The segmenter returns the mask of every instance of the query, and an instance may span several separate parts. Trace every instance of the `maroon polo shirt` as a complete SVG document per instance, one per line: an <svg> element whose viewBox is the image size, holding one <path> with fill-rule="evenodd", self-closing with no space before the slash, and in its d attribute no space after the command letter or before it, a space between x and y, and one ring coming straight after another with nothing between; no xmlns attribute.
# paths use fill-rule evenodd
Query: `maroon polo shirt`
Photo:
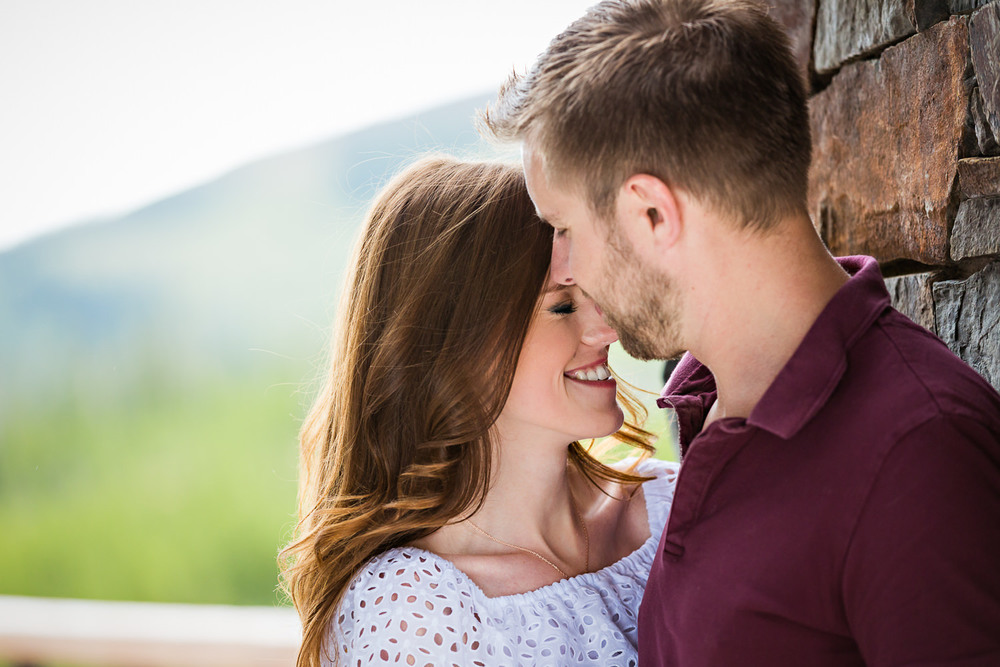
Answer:
<svg viewBox="0 0 1000 667"><path fill-rule="evenodd" d="M876 261L865 256L838 260L852 277L831 300L748 418L719 419L702 432L703 421L717 394L711 372L688 354L667 383L660 405L677 409L683 463L667 528L661 540L639 613L640 666L701 667L904 665L1000 665L1000 395L932 335L892 309Z"/></svg>

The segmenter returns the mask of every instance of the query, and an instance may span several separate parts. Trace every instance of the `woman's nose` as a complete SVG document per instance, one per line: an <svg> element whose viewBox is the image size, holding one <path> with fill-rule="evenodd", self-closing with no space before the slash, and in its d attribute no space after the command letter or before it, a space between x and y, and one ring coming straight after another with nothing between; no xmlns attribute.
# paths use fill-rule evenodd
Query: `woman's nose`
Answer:
<svg viewBox="0 0 1000 667"><path fill-rule="evenodd" d="M618 340L617 332L607 324L598 306L591 301L588 305L589 315L587 318L581 339L585 344L597 347L605 347Z"/></svg>

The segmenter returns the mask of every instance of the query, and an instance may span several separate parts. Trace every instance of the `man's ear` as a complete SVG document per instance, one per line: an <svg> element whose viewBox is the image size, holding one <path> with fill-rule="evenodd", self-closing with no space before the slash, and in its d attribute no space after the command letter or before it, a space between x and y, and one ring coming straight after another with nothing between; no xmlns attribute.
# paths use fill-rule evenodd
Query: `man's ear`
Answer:
<svg viewBox="0 0 1000 667"><path fill-rule="evenodd" d="M619 191L618 204L618 214L629 228L628 231L639 248L645 246L658 252L673 247L683 232L683 212L681 199L673 189L657 177L647 174L635 174L627 179Z"/></svg>

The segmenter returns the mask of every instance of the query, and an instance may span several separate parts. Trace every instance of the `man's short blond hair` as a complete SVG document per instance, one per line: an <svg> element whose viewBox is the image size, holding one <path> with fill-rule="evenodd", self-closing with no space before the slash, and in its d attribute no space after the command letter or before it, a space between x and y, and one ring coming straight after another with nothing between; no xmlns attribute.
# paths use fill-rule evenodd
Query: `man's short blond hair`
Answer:
<svg viewBox="0 0 1000 667"><path fill-rule="evenodd" d="M514 75L501 89L497 101L480 116L486 133L502 140L526 140L542 155L545 174L555 183L580 189L598 215L610 216L620 186L634 173L647 173L685 191L744 226L765 229L785 215L805 213L811 142L804 83L783 28L768 16L766 8L748 0L605 0L592 8L552 41L526 76Z"/></svg>

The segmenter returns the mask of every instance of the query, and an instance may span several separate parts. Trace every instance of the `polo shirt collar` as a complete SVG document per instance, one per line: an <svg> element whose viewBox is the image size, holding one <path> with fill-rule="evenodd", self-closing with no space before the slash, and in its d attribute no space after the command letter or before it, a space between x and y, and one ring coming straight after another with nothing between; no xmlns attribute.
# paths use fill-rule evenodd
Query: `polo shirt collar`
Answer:
<svg viewBox="0 0 1000 667"><path fill-rule="evenodd" d="M847 351L871 326L878 316L890 307L890 300L877 261L871 257L853 256L838 259L839 264L852 276L835 294L816 320L792 356L782 369L749 416L747 424L772 432L785 439L791 438L823 407L847 370Z"/></svg>
<svg viewBox="0 0 1000 667"><path fill-rule="evenodd" d="M890 300L877 261L867 255L837 258L838 263L851 275L850 279L838 290L813 324L793 354L764 394L747 419L748 425L768 431L784 439L792 438L826 403L846 371L848 350L871 326L879 315L890 307ZM689 370L689 378L696 381L690 387L672 380L664 390L681 391L682 395L665 396L658 401L662 407L670 406L676 408L682 431L699 432L708 408L715 398L715 384L706 367ZM682 397L691 390L697 397L692 396Z"/></svg>

